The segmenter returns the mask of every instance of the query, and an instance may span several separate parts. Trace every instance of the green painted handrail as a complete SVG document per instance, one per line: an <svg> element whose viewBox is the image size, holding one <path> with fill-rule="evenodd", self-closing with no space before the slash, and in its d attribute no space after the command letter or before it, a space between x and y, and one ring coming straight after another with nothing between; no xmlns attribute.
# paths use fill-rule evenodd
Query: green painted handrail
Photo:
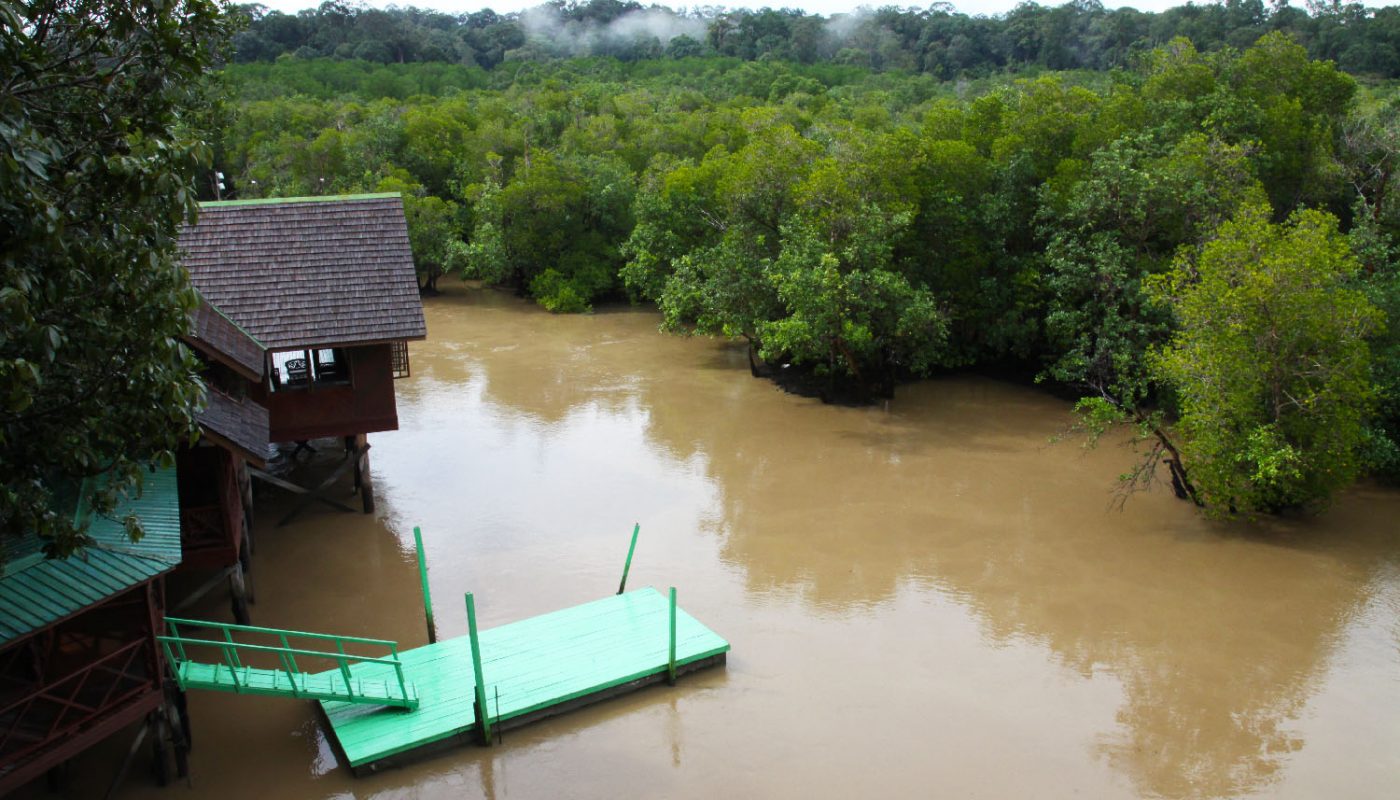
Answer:
<svg viewBox="0 0 1400 800"><path fill-rule="evenodd" d="M182 643L188 645L207 646L229 651L247 651L296 656L324 658L337 661L341 660L342 656L336 652L234 642L227 642L189 637L180 637L160 636L159 639L168 643ZM400 663L396 658L389 656L381 657L361 656L353 654L345 654L343 658L356 663L366 663L390 665ZM245 665L240 662L236 664L241 670Z"/></svg>
<svg viewBox="0 0 1400 800"><path fill-rule="evenodd" d="M294 637L392 647L397 645L397 641L351 636L297 631L236 624L166 617L165 621L176 626L183 625L205 628L216 628L231 631L279 635L283 634Z"/></svg>
<svg viewBox="0 0 1400 800"><path fill-rule="evenodd" d="M244 690L238 672L246 670L239 653L264 653L276 656L280 664L280 671L287 676L290 696L299 697L303 694L297 677L306 677L296 662L297 657L326 659L334 662L344 683L347 700L363 694L356 692L350 669L352 664L379 664L393 667L399 690L398 700L416 707L416 699L411 697L396 642L371 638L310 633L224 623L208 622L176 618L165 618L171 634L157 637L161 643L168 661L173 665L190 661L187 647L211 647L220 650L223 662L229 669L235 693ZM265 645L233 641L233 632L252 633L275 637L281 645ZM390 651L388 656L370 656L347 653L345 647L346 643L385 647ZM185 636L180 633L180 625L210 628L223 634L223 640ZM304 638L335 643L334 651L292 647L290 639ZM181 688L185 689L185 678L176 666L175 677Z"/></svg>

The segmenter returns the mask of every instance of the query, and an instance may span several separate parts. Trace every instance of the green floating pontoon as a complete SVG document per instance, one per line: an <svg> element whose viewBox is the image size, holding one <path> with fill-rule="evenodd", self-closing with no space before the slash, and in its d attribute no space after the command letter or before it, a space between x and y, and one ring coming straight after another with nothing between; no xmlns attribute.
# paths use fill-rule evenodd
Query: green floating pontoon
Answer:
<svg viewBox="0 0 1400 800"><path fill-rule="evenodd" d="M437 642L419 534L419 553L430 644L400 653L389 641L170 619L170 635L161 638L180 687L315 699L323 711L330 737L346 765L358 776L469 742L489 744L494 733L576 708L725 661L730 644L677 606L674 587L667 596L651 588L625 592L626 574L636 542L636 528L618 595L478 632L473 597L467 594L468 635ZM334 669L308 674L296 659L334 662ZM202 648L218 652L216 663L202 662L189 654ZM194 638L181 632L192 625L212 630L215 636ZM351 653L369 648L378 654Z"/></svg>
<svg viewBox="0 0 1400 800"><path fill-rule="evenodd" d="M320 703L343 759L357 775L464 743L489 738L490 731L508 729L630 691L687 672L724 663L730 644L685 612L675 609L674 657L671 648L671 601L653 588L645 588L486 630L479 634L484 691L478 693L469 635L402 652L403 669L413 679L420 705L415 712L329 700ZM351 669L356 676L382 680L392 674L385 665L364 664ZM478 696L484 696L487 713L481 721L476 710Z"/></svg>

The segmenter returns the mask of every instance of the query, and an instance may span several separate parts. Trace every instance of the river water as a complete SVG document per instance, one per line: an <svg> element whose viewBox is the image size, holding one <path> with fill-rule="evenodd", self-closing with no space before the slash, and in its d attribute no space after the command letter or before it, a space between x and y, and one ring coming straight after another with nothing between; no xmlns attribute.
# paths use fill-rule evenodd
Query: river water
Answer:
<svg viewBox="0 0 1400 800"><path fill-rule="evenodd" d="M556 317L504 294L457 286L426 304L430 340L411 346L413 377L398 383L401 430L370 436L379 509L375 516L321 510L274 529L279 500L259 507L256 624L398 639L407 648L425 641L411 528L422 525L441 635L465 633L464 591L473 591L486 628L614 592L634 521L642 528L628 586L677 586L682 607L732 642L729 664L507 734L502 747L465 749L360 780L338 765L308 704L278 699L192 694L194 786L199 796L248 798L1133 797L1392 798L1400 785L1400 493L1366 486L1351 491L1321 518L1232 526L1210 522L1162 489L1113 506L1113 478L1130 464L1130 452L1110 442L1093 451L1049 440L1068 423L1068 404L1035 389L978 377L948 377L903 387L885 407L845 409L786 394L748 373L743 351L717 341L659 335L656 314L628 308ZM69 792L82 797L111 774L106 763L72 777ZM127 780L124 797L182 797L185 789L149 789L143 777ZM82 761L94 765L126 747L123 740ZM227 619L222 600L202 612Z"/></svg>

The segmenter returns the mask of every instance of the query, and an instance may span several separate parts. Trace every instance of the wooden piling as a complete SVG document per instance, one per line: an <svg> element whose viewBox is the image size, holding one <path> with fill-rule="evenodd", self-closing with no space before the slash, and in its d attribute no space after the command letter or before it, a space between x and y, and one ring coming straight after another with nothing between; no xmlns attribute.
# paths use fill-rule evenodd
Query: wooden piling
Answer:
<svg viewBox="0 0 1400 800"><path fill-rule="evenodd" d="M256 605L256 592L251 567L251 553L246 534L241 544L238 561L242 569L246 601L250 605Z"/></svg>
<svg viewBox="0 0 1400 800"><path fill-rule="evenodd" d="M168 745L169 731L166 719L160 708L150 715L151 724L153 728L152 743L152 754L154 770L157 785L162 788L168 785L171 777L170 762L170 757Z"/></svg>
<svg viewBox="0 0 1400 800"><path fill-rule="evenodd" d="M229 575L232 610L235 621L239 624L246 625L250 623L250 618L244 573L241 561L235 560L234 564L229 569Z"/></svg>
<svg viewBox="0 0 1400 800"><path fill-rule="evenodd" d="M473 595L466 593L466 603L470 643L475 683L475 695L476 721L481 743L486 746L491 746L491 725L487 706L479 637Z"/></svg>
<svg viewBox="0 0 1400 800"><path fill-rule="evenodd" d="M669 685L675 685L677 678L677 666L676 662L677 642L677 593L675 587L670 587L669 594L669 648L668 671L668 681Z"/></svg>
<svg viewBox="0 0 1400 800"><path fill-rule="evenodd" d="M241 504L241 520L246 547L250 553L255 552L255 545L253 535L253 518L254 511L253 500L252 479L248 471L248 465L245 460L237 458L235 473L240 494Z"/></svg>
<svg viewBox="0 0 1400 800"><path fill-rule="evenodd" d="M423 598L428 640L429 644L436 643L437 637L431 599L424 548L420 528L415 525L414 530L415 544Z"/></svg>
<svg viewBox="0 0 1400 800"><path fill-rule="evenodd" d="M628 551L621 580L617 594L620 595L624 593L626 583L639 533L640 523L635 523L634 529Z"/></svg>
<svg viewBox="0 0 1400 800"><path fill-rule="evenodd" d="M367 434L359 434L355 436L356 456L356 469L364 513L369 514L375 512L375 505L373 485L368 451Z"/></svg>

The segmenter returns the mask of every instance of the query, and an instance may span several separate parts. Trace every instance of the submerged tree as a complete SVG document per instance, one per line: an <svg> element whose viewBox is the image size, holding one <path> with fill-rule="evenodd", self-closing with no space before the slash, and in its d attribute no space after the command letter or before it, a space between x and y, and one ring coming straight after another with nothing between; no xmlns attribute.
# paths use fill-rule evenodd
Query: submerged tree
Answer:
<svg viewBox="0 0 1400 800"><path fill-rule="evenodd" d="M795 222L784 231L783 250L770 273L784 314L761 327L765 358L784 357L815 368L816 373L827 378L829 394L838 380L852 384L862 398L870 394L889 396L897 379L924 374L943 357L947 325L930 290L912 285L905 276L891 269L890 241L895 230L908 222L907 214L885 219L878 209L871 208L869 229L834 247L812 225Z"/></svg>
<svg viewBox="0 0 1400 800"><path fill-rule="evenodd" d="M589 310L592 300L613 290L622 260L618 248L631 227L632 178L621 163L612 157L563 155L540 151L504 186L491 179L476 190L475 223L465 257L466 275L531 294L551 312L577 312Z"/></svg>
<svg viewBox="0 0 1400 800"><path fill-rule="evenodd" d="M193 129L203 103L199 86L229 28L221 4L212 0L144 0L140 2L48 1L0 3L0 374L0 530L9 535L37 533L46 538L50 555L65 556L86 542L72 517L55 512L55 499L62 486L106 472L105 489L89 496L93 512L110 512L121 494L139 490L143 467L153 460L169 461L175 448L194 433L192 414L202 391L193 359L180 342L195 298L176 256L176 229L196 211L193 181L196 165L208 161L208 148ZM139 521L127 520L130 532L139 536Z"/></svg>
<svg viewBox="0 0 1400 800"><path fill-rule="evenodd" d="M1196 259L1180 258L1157 288L1175 311L1180 325L1169 344L1152 355L1149 370L1174 391L1180 416L1176 429L1196 498L1215 514L1265 512L1318 506L1357 477L1366 416L1373 398L1367 337L1383 323L1382 315L1352 282L1360 267L1334 217L1319 211L1296 212L1285 225L1270 223L1267 206L1251 206L1223 226Z"/></svg>

